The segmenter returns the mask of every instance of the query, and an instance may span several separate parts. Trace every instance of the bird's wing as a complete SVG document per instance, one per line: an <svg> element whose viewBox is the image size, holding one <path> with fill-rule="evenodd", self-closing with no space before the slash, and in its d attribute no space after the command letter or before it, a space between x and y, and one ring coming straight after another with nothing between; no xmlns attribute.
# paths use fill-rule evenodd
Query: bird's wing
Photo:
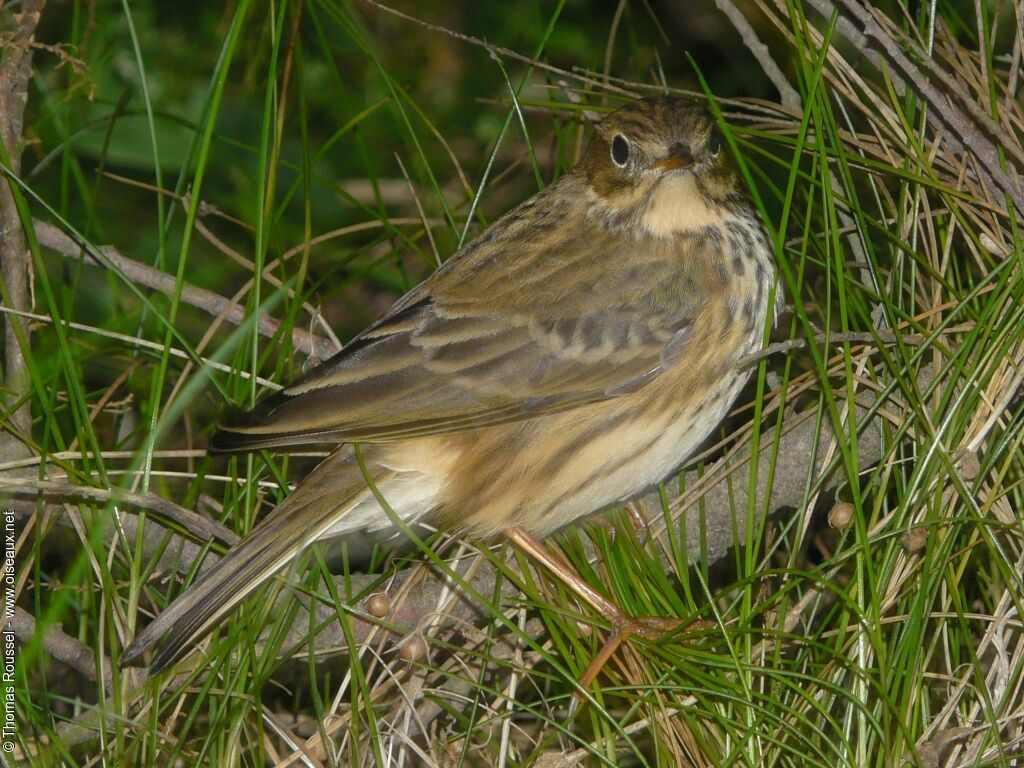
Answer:
<svg viewBox="0 0 1024 768"><path fill-rule="evenodd" d="M233 451L337 441L384 441L455 432L519 420L620 396L642 387L673 363L687 344L703 304L685 253L696 246L664 242L643 245L607 234L581 216L549 226L531 220L529 209L508 214L337 354L217 433L210 450Z"/></svg>

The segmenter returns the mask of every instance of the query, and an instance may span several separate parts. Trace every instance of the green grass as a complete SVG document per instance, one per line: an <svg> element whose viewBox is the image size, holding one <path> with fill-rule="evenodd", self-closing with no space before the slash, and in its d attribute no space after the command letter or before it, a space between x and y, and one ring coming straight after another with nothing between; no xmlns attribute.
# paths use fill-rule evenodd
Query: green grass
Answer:
<svg viewBox="0 0 1024 768"><path fill-rule="evenodd" d="M803 110L787 112L727 23L691 42L693 59L665 41L644 5L628 4L611 42L613 11L580 3L515 4L504 12L415 4L410 14L547 63L598 71L611 50L611 87L533 66L361 4L318 2L167 10L100 8L94 25L86 5L46 13L43 40L75 43L85 69L60 68L42 51L30 93L22 181L15 185L32 249L35 298L27 393L6 391L5 414L30 401L33 433L16 435L30 458L5 447L3 484L63 481L73 487L134 491L145 503L117 503L113 495L19 493L18 604L39 627L17 650L18 754L30 765L546 765L563 753L590 765L894 766L947 764L1009 767L1024 755L1024 528L1022 520L1024 289L1020 227L1010 200L990 199L943 137L948 129L918 94L866 64L839 27L796 4L772 4L754 26L773 47ZM287 575L299 599L288 599L280 579L176 670L151 680L117 667L118 654L137 629L195 578L200 552L225 548L167 520L151 500L162 497L244 535L311 461L274 455L214 461L201 449L219 412L248 404L307 367L299 331L348 338L499 214L572 166L588 134L585 116L667 83L708 96L770 229L789 310L773 337L803 342L756 362L752 385L718 443L643 503L651 528L643 538L622 510L611 513L616 533L589 521L553 538L581 574L632 613L706 620L660 642L629 642L588 692L575 683L608 634L568 593L514 551L434 536L402 557L373 552L367 574L318 552ZM1006 158L1020 149L1021 106L1005 89L1017 27L1009 8L944 4L912 21L887 8L898 40L928 47L939 67L956 73L999 126ZM170 275L170 292L151 291L125 272L54 253L34 239L32 217ZM249 320L237 326L191 305L188 286L201 286L244 305ZM48 643L59 635L112 662L110 678L70 668ZM856 509L847 529L829 529L825 513L840 499ZM370 616L368 595L389 593L387 616ZM280 322L274 336L259 335L256 312Z"/></svg>

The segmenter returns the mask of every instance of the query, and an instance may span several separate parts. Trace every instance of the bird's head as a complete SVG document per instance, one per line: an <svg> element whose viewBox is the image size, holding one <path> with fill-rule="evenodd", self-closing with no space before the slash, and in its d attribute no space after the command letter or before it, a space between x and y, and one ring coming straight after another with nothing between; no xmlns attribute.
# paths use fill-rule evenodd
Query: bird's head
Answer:
<svg viewBox="0 0 1024 768"><path fill-rule="evenodd" d="M721 135L711 114L705 107L683 98L661 96L642 99L626 105L609 115L597 126L594 137L579 168L599 200L613 211L640 213L636 208L659 202L688 206L687 196L698 195L699 209L727 203L737 196L739 185ZM678 230L688 229L686 216L678 224ZM665 205L658 206L659 217L665 214ZM672 222L660 221L656 225L675 226Z"/></svg>

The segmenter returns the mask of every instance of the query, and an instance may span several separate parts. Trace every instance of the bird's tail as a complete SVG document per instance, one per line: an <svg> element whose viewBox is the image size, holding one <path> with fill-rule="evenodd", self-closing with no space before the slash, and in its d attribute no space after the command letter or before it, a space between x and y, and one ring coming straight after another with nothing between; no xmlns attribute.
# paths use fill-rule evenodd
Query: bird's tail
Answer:
<svg viewBox="0 0 1024 768"><path fill-rule="evenodd" d="M150 666L153 673L166 668L181 658L244 599L291 561L306 547L326 534L343 534L347 532L344 517L347 512L368 499L370 492L350 447L345 445L318 465L299 487L245 538L232 548L142 631L124 651L121 657L122 666L137 665L150 648L158 648ZM377 468L373 475L385 474L389 471ZM354 519L352 529L360 527ZM374 477L379 483L386 477Z"/></svg>

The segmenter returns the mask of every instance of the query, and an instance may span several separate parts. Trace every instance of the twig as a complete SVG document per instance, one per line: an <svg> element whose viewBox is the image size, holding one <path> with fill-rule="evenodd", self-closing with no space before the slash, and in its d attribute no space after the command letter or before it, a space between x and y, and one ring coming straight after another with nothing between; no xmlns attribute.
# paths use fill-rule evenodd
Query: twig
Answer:
<svg viewBox="0 0 1024 768"><path fill-rule="evenodd" d="M821 344L861 343L866 344L893 344L898 342L912 346L918 346L927 342L927 335L915 333L897 337L893 331L881 330L873 332L853 332L825 334L820 332L814 336L814 343ZM779 353L809 347L809 341L804 338L797 338L773 343L758 351L744 356L738 363L739 368L746 368L769 356ZM960 325L946 329L945 334L969 331L974 325Z"/></svg>
<svg viewBox="0 0 1024 768"><path fill-rule="evenodd" d="M172 522L189 532L201 542L218 539L229 546L239 542L239 536L219 523L153 494L134 493L117 489L105 489L82 485L74 485L62 482L23 478L0 477L0 491L14 495L34 495L50 497L87 499L94 502L111 503L120 503L151 512L159 519Z"/></svg>
<svg viewBox="0 0 1024 768"><path fill-rule="evenodd" d="M32 42L46 0L23 0L21 14L15 14L15 29L3 47L3 58L0 62L0 133L11 174L19 176L21 165L23 120L32 60ZM11 183L6 179L0 182L0 265L10 304L15 310L31 311L31 292L29 282L30 258ZM29 342L29 331L20 318L9 314L5 319L5 369L6 387L15 402L28 392L30 384L25 355ZM28 435L31 430L31 402L27 399L7 417L15 431Z"/></svg>
<svg viewBox="0 0 1024 768"><path fill-rule="evenodd" d="M34 225L39 242L69 258L84 256L87 262L106 268L113 267L132 282L168 295L173 295L176 289L177 282L174 276L126 257L113 248L106 245L97 249L81 243L52 224L36 220ZM185 283L181 289L181 301L215 316L223 314L227 321L237 326L246 320L246 308L242 305L231 301L212 291ZM303 352L321 359L327 359L338 350L332 342L316 336L301 328L294 328L291 333L293 346ZM279 331L280 321L261 313L257 323L258 332L265 337L274 337Z"/></svg>
<svg viewBox="0 0 1024 768"><path fill-rule="evenodd" d="M407 21L411 22L431 31L442 33L455 39L481 47L492 54L525 63L537 69L553 73L560 76L567 77L634 99L639 95L636 91L618 87L604 81L557 67L521 54L513 50L492 44L479 38L452 30L446 27L428 22L395 9L374 0L363 0L363 2L385 12Z"/></svg>
<svg viewBox="0 0 1024 768"><path fill-rule="evenodd" d="M729 0L715 0L717 7L729 20L740 35L743 42L753 55L780 95L781 102L785 107L797 111L802 109L801 99L771 55L769 49L759 38L751 24L735 4Z"/></svg>
<svg viewBox="0 0 1024 768"><path fill-rule="evenodd" d="M623 13L628 3L628 0L620 0L614 13L610 28L606 45L605 53L603 74L606 84L610 75L615 42Z"/></svg>
<svg viewBox="0 0 1024 768"><path fill-rule="evenodd" d="M64 632L56 626L50 626L42 633L42 647L46 652L92 681L98 682L96 655L92 649ZM33 616L18 606L14 606L14 613L10 621L16 638L23 643L35 639L37 635L37 625ZM99 661L104 684L108 688L112 682L112 666L109 658L101 657Z"/></svg>
<svg viewBox="0 0 1024 768"><path fill-rule="evenodd" d="M71 322L64 320L63 324L65 328L82 331L99 336L115 339L128 345L156 351L164 351L164 345L134 336L119 333L83 323ZM226 373L232 373L243 379L249 379L252 375L249 371L239 370L229 365L201 356L198 358L208 367ZM0 306L0 314L16 314L22 317L40 323L53 324L52 316L26 312L17 312L7 307ZM278 382L258 376L255 379L260 386L276 391L282 387ZM183 350L172 346L168 351L170 356L188 361L192 360L191 356ZM11 462L0 462L0 472L4 469L4 465Z"/></svg>
<svg viewBox="0 0 1024 768"><path fill-rule="evenodd" d="M399 154L395 153L395 158L407 185L410 194L420 218L435 260L435 264L439 269L442 264L442 260L433 236L431 228L412 181Z"/></svg>

